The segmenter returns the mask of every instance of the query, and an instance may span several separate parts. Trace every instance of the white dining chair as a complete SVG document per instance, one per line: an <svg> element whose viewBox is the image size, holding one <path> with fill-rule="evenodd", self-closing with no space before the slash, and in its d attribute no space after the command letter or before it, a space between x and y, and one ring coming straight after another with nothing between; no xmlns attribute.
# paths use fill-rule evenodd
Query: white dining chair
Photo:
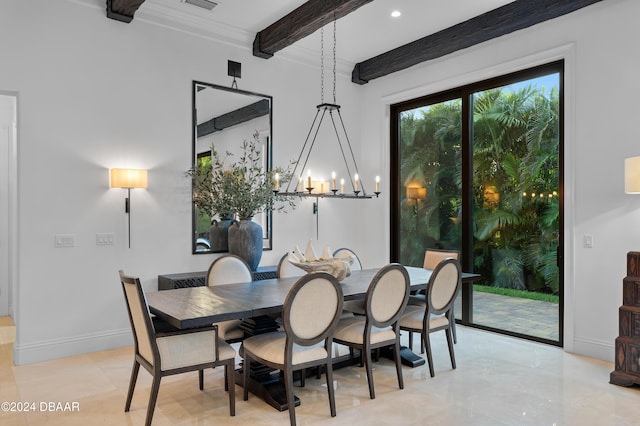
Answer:
<svg viewBox="0 0 640 426"><path fill-rule="evenodd" d="M344 256L350 256L353 260L350 269L354 271L362 270L362 264L359 258L355 252L351 249L347 248L340 248L335 250L333 254L333 258L338 258ZM345 313L361 315L365 315L364 299L359 299L357 300L345 301L343 309Z"/></svg>
<svg viewBox="0 0 640 426"><path fill-rule="evenodd" d="M283 371L290 422L292 426L296 425L295 406L295 397L293 387L293 372L316 366L325 366L327 389L329 398L331 417L336 416L331 349L333 333L342 310L343 300L342 288L335 277L325 272L319 272L301 276L289 291L282 308L282 322L283 330L252 336L244 340L240 351L243 355L244 401L248 400L248 384L252 361Z"/></svg>
<svg viewBox="0 0 640 426"><path fill-rule="evenodd" d="M238 256L231 254L225 254L215 259L209 267L206 277L207 286L212 286L237 283L251 282L253 279L253 275L246 261ZM229 320L217 323L220 337L229 342L236 342L241 340L244 336L244 332L240 326L243 320Z"/></svg>
<svg viewBox="0 0 640 426"><path fill-rule="evenodd" d="M453 315L453 306L461 285L461 270L459 261L449 258L439 263L434 270L427 285L425 306L415 305L408 305L405 310L400 320L400 329L413 333L420 333L422 341L426 350L431 378L434 377L434 371L430 339L430 334L439 331L445 331L452 367L456 368L452 334L454 320Z"/></svg>
<svg viewBox="0 0 640 426"><path fill-rule="evenodd" d="M425 250L423 266L425 269L434 270L441 261L450 258L460 260L460 252L456 250L452 250L432 249L430 248ZM416 294L409 297L408 305L426 306L426 297L424 291L421 291ZM455 320L452 324L453 341L457 344L457 337ZM412 333L409 334L410 349L412 349ZM455 314L452 307L451 316L455 319ZM424 352L423 342L421 340L421 352Z"/></svg>
<svg viewBox="0 0 640 426"><path fill-rule="evenodd" d="M145 426L151 425L162 377L198 370L200 391L204 386L204 369L223 365L229 397L230 416L235 416L235 393L234 374L235 350L218 336L217 326L161 332L154 327L152 319L139 278L128 276L121 269L119 273L134 340L134 361L124 411L129 413L140 366L142 365L153 377L147 410Z"/></svg>
<svg viewBox="0 0 640 426"><path fill-rule="evenodd" d="M288 260L289 253L285 253L281 258L277 266L276 273L276 277L278 278L299 277L305 274L305 271L290 263Z"/></svg>
<svg viewBox="0 0 640 426"><path fill-rule="evenodd" d="M408 272L404 266L397 264L389 264L379 270L373 278L370 284L365 297L365 315L341 319L334 333L334 341L340 344L359 349L363 355L367 376L370 398L375 399L371 351L374 349L392 346L398 381L400 390L404 388L401 364L398 322L407 304L410 288L410 282Z"/></svg>

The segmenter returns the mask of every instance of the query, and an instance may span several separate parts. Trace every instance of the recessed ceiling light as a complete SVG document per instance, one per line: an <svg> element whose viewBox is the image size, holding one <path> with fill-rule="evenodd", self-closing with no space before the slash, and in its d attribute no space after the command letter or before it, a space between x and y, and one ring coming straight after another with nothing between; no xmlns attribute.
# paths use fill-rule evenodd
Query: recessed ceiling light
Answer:
<svg viewBox="0 0 640 426"><path fill-rule="evenodd" d="M392 17L396 18L401 16L401 12L397 10L395 10L391 12L391 17Z"/></svg>
<svg viewBox="0 0 640 426"><path fill-rule="evenodd" d="M186 3L189 4L209 10L212 10L217 4L216 2L208 0L182 0Z"/></svg>

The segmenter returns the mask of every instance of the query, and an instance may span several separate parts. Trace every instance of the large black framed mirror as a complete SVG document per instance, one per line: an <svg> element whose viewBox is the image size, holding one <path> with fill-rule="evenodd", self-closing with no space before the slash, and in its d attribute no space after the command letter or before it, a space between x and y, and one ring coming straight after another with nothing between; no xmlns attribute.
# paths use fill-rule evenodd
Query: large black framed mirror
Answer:
<svg viewBox="0 0 640 426"><path fill-rule="evenodd" d="M207 161L211 161L211 148L213 143L217 152L222 155L228 152L234 155L239 155L243 141L252 139L254 134L258 134L263 163L266 170L271 170L272 166L271 146L272 142L272 105L273 101L271 96L193 80L192 87L192 111L193 145L192 168ZM224 252L211 243L210 231L213 221L221 220L216 215L199 208L192 202L192 249L194 254ZM253 217L253 220L261 225L263 230L263 249L270 250L272 241L272 213L261 213Z"/></svg>

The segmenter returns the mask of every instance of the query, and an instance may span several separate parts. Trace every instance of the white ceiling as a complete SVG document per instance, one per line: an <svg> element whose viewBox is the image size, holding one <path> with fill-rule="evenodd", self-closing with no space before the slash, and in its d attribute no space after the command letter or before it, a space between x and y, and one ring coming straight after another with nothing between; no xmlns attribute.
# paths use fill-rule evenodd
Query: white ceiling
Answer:
<svg viewBox="0 0 640 426"><path fill-rule="evenodd" d="M349 67L362 61L509 3L514 0L375 0L337 21L337 61ZM210 11L186 3L182 0L146 0L136 13L132 25L138 20L173 26L188 31L251 49L255 34L303 4L307 0L215 0L219 5ZM275 54L293 57L318 57L320 49L320 36L318 31ZM331 55L332 23L325 32L325 55ZM75 0L98 3L105 8L106 0ZM395 9L403 14L398 18L393 18L389 15Z"/></svg>

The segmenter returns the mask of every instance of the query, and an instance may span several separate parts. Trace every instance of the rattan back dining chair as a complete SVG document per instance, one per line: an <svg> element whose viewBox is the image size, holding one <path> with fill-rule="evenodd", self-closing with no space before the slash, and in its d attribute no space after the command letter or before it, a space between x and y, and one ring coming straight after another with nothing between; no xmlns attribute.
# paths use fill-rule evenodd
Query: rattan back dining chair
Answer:
<svg viewBox="0 0 640 426"><path fill-rule="evenodd" d="M324 366L331 413L332 418L336 415L331 353L333 333L342 311L343 299L342 288L335 277L325 272L318 272L305 275L298 279L289 292L283 305L282 316L283 331L277 331L253 336L244 340L241 349L244 359L243 369L244 379L244 400L248 400L248 384L252 361L283 371L286 393L290 422L292 426L296 424L295 407L295 398L293 386L293 372L316 366Z"/></svg>
<svg viewBox="0 0 640 426"><path fill-rule="evenodd" d="M461 286L461 268L458 260L449 258L439 263L434 270L429 280L426 292L426 306L408 305L400 320L400 329L413 333L421 333L421 339L426 350L431 378L434 377L434 371L430 339L430 334L444 329L448 345L452 368L456 368L452 334L454 320L453 315L453 306Z"/></svg>
<svg viewBox="0 0 640 426"><path fill-rule="evenodd" d="M124 412L129 412L138 375L140 364L153 376L147 411L145 426L151 424L156 404L161 378L167 376L198 370L200 391L204 386L204 369L224 365L226 383L229 393L230 416L235 416L235 390L233 378L233 371L236 353L230 345L218 337L216 326L182 330L176 329L170 332L156 332L140 280L136 277L128 276L120 269L120 278L134 339L134 360Z"/></svg>
<svg viewBox="0 0 640 426"><path fill-rule="evenodd" d="M409 275L405 267L398 264L389 264L379 270L373 278L368 288L365 298L365 316L356 316L341 319L334 333L334 342L360 350L363 355L369 387L370 398L374 399L375 395L372 371L372 361L371 350L379 348L393 346L393 352L396 368L399 388L404 389L401 365L398 321L407 304L410 287Z"/></svg>
<svg viewBox="0 0 640 426"><path fill-rule="evenodd" d="M207 286L212 286L237 283L251 282L253 279L253 275L249 266L246 261L238 256L231 254L225 254L215 259L209 267L206 277L206 282ZM240 327L242 320L230 320L217 323L220 337L229 342L239 342L244 336L244 332Z"/></svg>

